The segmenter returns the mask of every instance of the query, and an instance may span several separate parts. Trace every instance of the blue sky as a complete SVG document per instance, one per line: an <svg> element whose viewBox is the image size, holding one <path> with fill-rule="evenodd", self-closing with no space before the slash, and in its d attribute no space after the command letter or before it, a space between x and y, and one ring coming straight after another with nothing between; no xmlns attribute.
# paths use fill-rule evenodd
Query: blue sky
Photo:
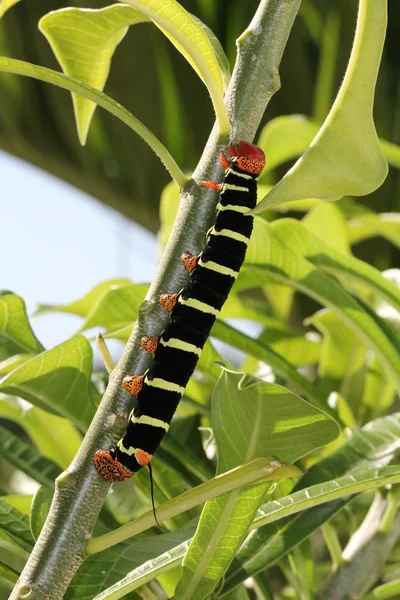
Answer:
<svg viewBox="0 0 400 600"><path fill-rule="evenodd" d="M156 267L156 237L94 199L62 181L20 160L0 151L0 197L2 220L2 232L0 238L0 250L2 258L0 269L0 289L9 289L25 298L29 314L33 312L37 303L54 304L67 303L78 298L102 281L117 277L126 277L138 282L151 281ZM53 314L35 319L32 324L39 338L47 348L66 339L75 331L79 323L78 319L68 315Z"/></svg>

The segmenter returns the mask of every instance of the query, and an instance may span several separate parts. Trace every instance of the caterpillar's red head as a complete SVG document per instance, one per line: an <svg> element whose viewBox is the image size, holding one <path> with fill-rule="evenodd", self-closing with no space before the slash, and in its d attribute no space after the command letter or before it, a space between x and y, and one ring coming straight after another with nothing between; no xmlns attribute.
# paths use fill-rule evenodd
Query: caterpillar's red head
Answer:
<svg viewBox="0 0 400 600"><path fill-rule="evenodd" d="M259 175L264 168L266 161L265 155L262 149L246 141L242 141L235 145L230 144L228 150L230 157L235 160L240 169L252 175Z"/></svg>
<svg viewBox="0 0 400 600"><path fill-rule="evenodd" d="M94 465L97 471L102 478L111 483L119 481L124 481L132 477L133 473L125 469L121 463L112 457L109 450L97 450L94 456Z"/></svg>

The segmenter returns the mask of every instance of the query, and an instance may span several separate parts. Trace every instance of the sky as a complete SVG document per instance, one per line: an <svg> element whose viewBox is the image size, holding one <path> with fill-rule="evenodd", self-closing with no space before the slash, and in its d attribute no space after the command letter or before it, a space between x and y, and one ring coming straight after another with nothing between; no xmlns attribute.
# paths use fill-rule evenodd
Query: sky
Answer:
<svg viewBox="0 0 400 600"><path fill-rule="evenodd" d="M102 281L118 277L126 277L137 283L151 281L156 270L156 240L155 236L71 185L27 163L0 151L0 192L1 226L0 243L0 289L7 289L22 296L27 304L28 314L32 313L38 303L49 304L64 304L76 300ZM36 317L32 322L32 327L44 346L48 348L67 339L79 326L80 318L58 313Z"/></svg>

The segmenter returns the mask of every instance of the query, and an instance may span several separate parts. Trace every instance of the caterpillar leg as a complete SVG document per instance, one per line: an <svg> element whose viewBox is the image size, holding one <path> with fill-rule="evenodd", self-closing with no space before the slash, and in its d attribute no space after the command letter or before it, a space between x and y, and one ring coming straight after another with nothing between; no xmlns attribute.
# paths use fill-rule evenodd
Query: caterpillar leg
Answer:
<svg viewBox="0 0 400 600"><path fill-rule="evenodd" d="M141 391L143 387L144 376L139 376L127 375L122 382L122 387L133 395L137 395Z"/></svg>
<svg viewBox="0 0 400 600"><path fill-rule="evenodd" d="M220 193L222 186L222 184L217 182L211 181L202 181L201 184L206 187L208 187L215 190L219 193Z"/></svg>
<svg viewBox="0 0 400 600"><path fill-rule="evenodd" d="M133 473L129 471L117 460L113 458L109 450L97 450L93 458L94 465L98 473L102 478L111 483L118 481L124 481L133 476Z"/></svg>
<svg viewBox="0 0 400 600"><path fill-rule="evenodd" d="M159 338L157 337L143 336L140 343L142 348L143 349L148 352L148 353L153 354L156 352Z"/></svg>
<svg viewBox="0 0 400 600"><path fill-rule="evenodd" d="M180 260L186 271L190 273L196 266L198 258L198 257L188 252L185 252L181 255Z"/></svg>
<svg viewBox="0 0 400 600"><path fill-rule="evenodd" d="M171 311L172 311L176 304L178 299L179 294L169 294L165 293L160 296L160 303L166 310Z"/></svg>

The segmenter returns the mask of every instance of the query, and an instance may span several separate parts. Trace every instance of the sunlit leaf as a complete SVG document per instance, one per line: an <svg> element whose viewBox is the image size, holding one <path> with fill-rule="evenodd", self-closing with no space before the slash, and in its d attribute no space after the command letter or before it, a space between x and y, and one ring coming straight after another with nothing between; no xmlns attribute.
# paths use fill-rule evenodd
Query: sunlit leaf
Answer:
<svg viewBox="0 0 400 600"><path fill-rule="evenodd" d="M0 531L9 535L9 541L11 540L23 550L29 552L32 548L34 542L30 531L28 515L22 513L0 498ZM4 539L0 538L0 548Z"/></svg>
<svg viewBox="0 0 400 600"><path fill-rule="evenodd" d="M32 535L36 541L39 536L50 509L51 503L53 498L54 490L47 487L41 486L37 491L33 499L30 517L30 526Z"/></svg>
<svg viewBox="0 0 400 600"><path fill-rule="evenodd" d="M122 285L122 286L131 284L130 279L110 279L112 280L107 280L97 285L82 297L72 303L60 305L51 305L39 304L34 316L49 312L66 312L86 318L93 309L105 294Z"/></svg>
<svg viewBox="0 0 400 600"><path fill-rule="evenodd" d="M373 120L372 114L375 86L386 32L387 6L384 0L373 2L361 0L355 38L349 64L341 87L327 119L309 147L296 164L258 205L255 210L256 213L286 201L317 197L329 200L336 200L345 195L364 195L370 193L380 186L386 177L388 169L387 163L380 147Z"/></svg>
<svg viewBox="0 0 400 600"><path fill-rule="evenodd" d="M322 201L314 206L306 215L302 220L302 224L310 231L314 234L323 239L325 243L332 247L332 248L341 252L348 253L350 249L349 244L347 223L345 218L339 208L333 204Z"/></svg>
<svg viewBox="0 0 400 600"><path fill-rule="evenodd" d="M164 553L171 558L176 551L181 561L180 546L187 547L187 541L193 534L193 526L184 529L146 538L135 538L112 547L101 553L90 556L83 564L75 575L65 595L65 600L94 600L94 598L112 598L112 594L117 588L124 595L141 585L140 581L135 585L138 573L145 574L151 578L153 569L165 559ZM137 569L121 580L121 573L127 573L131 569ZM135 581L132 587L128 585L131 578ZM115 587L106 590L114 583Z"/></svg>
<svg viewBox="0 0 400 600"><path fill-rule="evenodd" d="M52 487L56 478L60 473L60 469L54 462L42 455L33 447L3 427L0 427L0 455L16 468L20 470L36 481L45 486Z"/></svg>
<svg viewBox="0 0 400 600"><path fill-rule="evenodd" d="M400 353L398 341L389 330L383 327L378 317L366 311L361 304L333 279L314 266L314 262L320 267L330 271L335 262L331 257L339 257L343 274L360 277L364 283L373 284L380 295L398 304L398 291L396 287L381 276L377 270L363 262L341 254L329 251L327 257L321 250L323 241L315 237L298 222L294 221L288 226L287 220L280 219L271 226L264 219L255 219L255 231L250 242L245 263L236 283L236 290L263 285L272 278L277 282L292 285L295 289L312 297L321 304L334 310L356 333L362 341L375 351L386 368L397 388L400 389ZM308 239L312 239L313 243L309 245L304 242Z"/></svg>
<svg viewBox="0 0 400 600"><path fill-rule="evenodd" d="M363 298L363 289L368 289L400 311L400 287L386 277L375 268L367 263L338 251L334 247L329 245L319 236L313 234L298 221L291 219L281 219L272 224L272 228L279 238L295 252L302 255L313 264L322 270L337 277L346 284L353 283L351 290ZM355 284L359 284L360 292Z"/></svg>
<svg viewBox="0 0 400 600"><path fill-rule="evenodd" d="M260 340L255 339L235 329L227 324L217 320L212 331L212 335L218 339L235 347L267 364L278 374L285 380L290 382L310 399L319 404L323 401L323 397L320 396L311 382L302 375L283 357L272 350L264 343Z"/></svg>
<svg viewBox="0 0 400 600"><path fill-rule="evenodd" d="M7 10L8 10L14 5L21 0L0 0L0 18L5 14Z"/></svg>
<svg viewBox="0 0 400 600"><path fill-rule="evenodd" d="M14 421L23 427L41 453L54 461L62 469L66 469L75 455L81 442L81 437L75 428L69 420L60 418L33 405L21 399L0 394L0 417Z"/></svg>
<svg viewBox="0 0 400 600"><path fill-rule="evenodd" d="M307 319L307 323L312 324L323 333L324 338L318 367L319 377L324 380L320 383L326 389L337 392L343 396L356 413L361 400L364 386L366 356L367 348L339 316L332 311L326 309L316 313L311 317Z"/></svg>
<svg viewBox="0 0 400 600"><path fill-rule="evenodd" d="M117 117L139 135L143 138L143 139L157 155L170 173L175 182L178 187L182 187L187 182L187 178L183 173L169 152L156 136L126 109L114 100L102 92L80 81L59 72L30 63L6 57L0 57L0 72L12 73L33 78L47 83L51 83L69 91L80 95L104 108Z"/></svg>
<svg viewBox="0 0 400 600"><path fill-rule="evenodd" d="M243 463L258 457L272 455L285 462L292 462L301 456L335 439L339 432L337 424L328 416L293 394L287 389L236 373L224 370L214 392L213 401L213 427L218 449L218 460L217 475ZM202 599L208 597L232 560L252 521L266 490L265 485L256 485L243 491L236 490L207 502L204 508L197 531L183 562L183 575L175 593L177 600Z"/></svg>
<svg viewBox="0 0 400 600"><path fill-rule="evenodd" d="M150 20L140 12L126 5L116 4L97 10L78 8L65 8L46 14L39 22L39 28L48 41L64 73L97 89L102 91L108 77L112 57L118 45L122 40L127 32L130 25ZM78 133L81 144L85 146L90 123L97 104L73 92L72 96Z"/></svg>
<svg viewBox="0 0 400 600"><path fill-rule="evenodd" d="M230 129L228 114L223 101L223 79L213 45L204 29L196 21L176 0L127 0L127 4L140 11L152 20L157 25L189 62L204 82L208 89L215 109L221 133L228 133Z"/></svg>
<svg viewBox="0 0 400 600"><path fill-rule="evenodd" d="M298 157L305 151L319 130L319 125L308 118L304 115L290 115L286 116L281 116L271 120L263 129L257 144L265 151L267 159L265 169L263 173L268 172L281 164ZM263 176L262 174L259 181L263 182Z"/></svg>
<svg viewBox="0 0 400 600"><path fill-rule="evenodd" d="M348 221L348 233L351 244L355 244L372 237L380 236L388 240L398 248L400 248L400 215L397 213L383 213L377 214L367 210L361 215Z"/></svg>
<svg viewBox="0 0 400 600"><path fill-rule="evenodd" d="M12 395L20 396L50 413L70 419L82 430L86 430L94 414L94 403L98 403L99 395L90 381L92 361L92 352L89 342L82 336L77 336L53 348L38 355L9 374L0 383L0 391Z"/></svg>
<svg viewBox="0 0 400 600"><path fill-rule="evenodd" d="M0 362L17 354L36 354L42 351L43 347L36 338L32 330L26 313L25 304L22 298L11 293L0 296Z"/></svg>
<svg viewBox="0 0 400 600"><path fill-rule="evenodd" d="M371 478L372 487L375 487L374 474L378 474L380 468L389 465L400 448L400 413L396 413L371 422L360 430L354 430L348 440L334 453L311 468L300 480L291 494L292 498L298 492L301 499L301 491L319 485L327 487L315 488L317 493L323 489L334 492L335 485L333 481L345 476L348 484L358 480L358 473L361 480ZM240 549L233 564L225 576L224 592L233 588L277 560L314 532L344 506L349 499L342 497L321 506L307 509L302 508L299 514L287 517L259 528L250 534ZM268 508L274 512L274 506L279 514L280 507L279 503L272 502ZM397 465L394 469L399 470Z"/></svg>

